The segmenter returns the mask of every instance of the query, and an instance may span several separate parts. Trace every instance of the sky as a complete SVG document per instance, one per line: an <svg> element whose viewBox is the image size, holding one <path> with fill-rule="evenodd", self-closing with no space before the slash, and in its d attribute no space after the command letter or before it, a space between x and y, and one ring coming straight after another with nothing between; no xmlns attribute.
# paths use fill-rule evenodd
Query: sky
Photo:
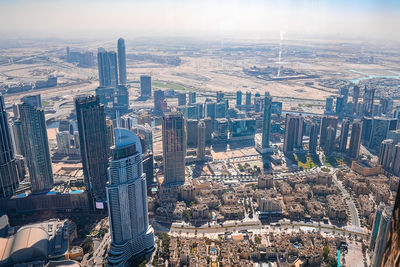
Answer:
<svg viewBox="0 0 400 267"><path fill-rule="evenodd" d="M319 38L390 40L400 41L400 0L246 0L122 0L0 0L0 33L4 38L36 37L83 38L105 38L123 36L129 38L139 37L182 36L202 38L209 37L254 38L266 39L284 36L288 38L305 36Z"/></svg>

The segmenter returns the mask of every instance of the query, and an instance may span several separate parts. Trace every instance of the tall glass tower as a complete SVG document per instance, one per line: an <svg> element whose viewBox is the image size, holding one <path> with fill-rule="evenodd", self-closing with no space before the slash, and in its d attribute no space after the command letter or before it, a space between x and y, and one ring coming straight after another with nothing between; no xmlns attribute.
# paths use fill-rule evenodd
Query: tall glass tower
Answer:
<svg viewBox="0 0 400 267"><path fill-rule="evenodd" d="M272 100L268 92L266 92L264 99L263 119L263 123L262 142L262 148L269 148L270 135L271 121L271 116Z"/></svg>
<svg viewBox="0 0 400 267"><path fill-rule="evenodd" d="M108 262L110 266L129 266L129 262L138 256L151 251L154 249L154 235L153 228L149 225L146 188L146 176L143 172L142 159L142 148L139 138L131 131L126 129L118 128L114 130L115 144L112 149L112 157L108 171L109 183L107 190L108 208L112 241L111 246L109 251Z"/></svg>
<svg viewBox="0 0 400 267"><path fill-rule="evenodd" d="M100 102L99 97L95 96L82 96L75 98L75 104L79 134L79 138L84 176L87 187L95 202L103 202L106 197L106 190L108 159L109 148L107 145L107 137L106 118L104 106Z"/></svg>
<svg viewBox="0 0 400 267"><path fill-rule="evenodd" d="M272 152L272 148L271 148L269 143L270 139L271 125L272 103L272 99L269 93L267 92L266 91L263 103L263 118L262 135L261 142L258 142L256 146L257 151L262 154L268 153Z"/></svg>
<svg viewBox="0 0 400 267"><path fill-rule="evenodd" d="M162 127L163 150L164 184L172 185L173 184L183 184L185 181L185 162L187 141L185 120L183 116L179 111L174 113L168 113L163 116Z"/></svg>
<svg viewBox="0 0 400 267"><path fill-rule="evenodd" d="M26 158L31 184L31 189L33 193L43 192L49 190L54 185L50 154L49 149L45 118L44 111L41 106L41 100L40 95L35 95L22 98L23 104L19 105L19 109L21 124L23 135L24 153Z"/></svg>
<svg viewBox="0 0 400 267"><path fill-rule="evenodd" d="M118 41L118 58L119 76L119 84L122 85L126 85L127 81L126 70L126 59L125 42L123 38L119 38Z"/></svg>
<svg viewBox="0 0 400 267"><path fill-rule="evenodd" d="M118 83L118 79L117 58L117 54L114 52L110 51L108 52L103 49L99 49L98 56L98 63L99 81L100 87L111 87L116 88Z"/></svg>
<svg viewBox="0 0 400 267"><path fill-rule="evenodd" d="M8 122L8 118L3 97L0 93L0 197L8 197L13 195L17 187L18 183L17 171L12 143Z"/></svg>

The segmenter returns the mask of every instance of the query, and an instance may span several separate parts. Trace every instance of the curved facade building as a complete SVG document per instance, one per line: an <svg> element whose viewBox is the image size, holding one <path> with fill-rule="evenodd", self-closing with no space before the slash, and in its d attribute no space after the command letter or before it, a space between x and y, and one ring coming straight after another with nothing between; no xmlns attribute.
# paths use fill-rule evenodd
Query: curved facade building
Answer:
<svg viewBox="0 0 400 267"><path fill-rule="evenodd" d="M108 170L109 178L109 184L107 187L107 199L112 241L108 257L108 266L128 266L130 261L137 257L153 250L154 248L154 235L152 227L149 224L148 216L146 178L143 173L142 158L142 148L139 138L132 132L126 129L118 128L114 130L115 141L115 145L112 149L112 159Z"/></svg>
<svg viewBox="0 0 400 267"><path fill-rule="evenodd" d="M8 124L7 114L3 97L0 93L0 197L8 197L13 195L18 184L17 172L14 154L12 145L12 141Z"/></svg>

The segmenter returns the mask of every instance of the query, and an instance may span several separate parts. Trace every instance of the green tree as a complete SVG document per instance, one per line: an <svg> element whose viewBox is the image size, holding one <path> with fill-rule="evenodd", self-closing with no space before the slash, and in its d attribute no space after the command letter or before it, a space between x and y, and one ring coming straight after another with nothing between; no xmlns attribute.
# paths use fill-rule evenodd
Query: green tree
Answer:
<svg viewBox="0 0 400 267"><path fill-rule="evenodd" d="M139 264L138 267L146 267L147 265L147 263L145 259L144 261Z"/></svg>
<svg viewBox="0 0 400 267"><path fill-rule="evenodd" d="M183 211L183 217L185 221L185 222L189 222L191 218L190 212L191 211L187 209Z"/></svg>
<svg viewBox="0 0 400 267"><path fill-rule="evenodd" d="M93 242L92 237L86 237L82 242L82 248L85 254L88 253L90 254L93 253Z"/></svg>
<svg viewBox="0 0 400 267"><path fill-rule="evenodd" d="M327 259L330 251L329 247L325 245L323 248L323 256L325 260Z"/></svg>

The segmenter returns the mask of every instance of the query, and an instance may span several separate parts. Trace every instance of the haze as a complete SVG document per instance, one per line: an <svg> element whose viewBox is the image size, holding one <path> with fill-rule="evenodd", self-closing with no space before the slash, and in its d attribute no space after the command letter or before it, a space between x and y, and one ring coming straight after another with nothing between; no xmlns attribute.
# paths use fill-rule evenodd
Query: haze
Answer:
<svg viewBox="0 0 400 267"><path fill-rule="evenodd" d="M279 37L280 32L284 32L286 37L307 36L322 38L384 40L400 40L400 36L396 31L400 21L400 4L395 1L386 0L382 1L375 0L359 1L315 1L311 0L297 1L196 1L166 0L132 1L123 0L111 1L62 1L50 1L46 0L32 1L0 1L0 32L3 36L12 38L19 37L86 37L93 38L100 37L107 38L117 36L135 37L140 36L148 37L153 36L223 37L260 38Z"/></svg>

